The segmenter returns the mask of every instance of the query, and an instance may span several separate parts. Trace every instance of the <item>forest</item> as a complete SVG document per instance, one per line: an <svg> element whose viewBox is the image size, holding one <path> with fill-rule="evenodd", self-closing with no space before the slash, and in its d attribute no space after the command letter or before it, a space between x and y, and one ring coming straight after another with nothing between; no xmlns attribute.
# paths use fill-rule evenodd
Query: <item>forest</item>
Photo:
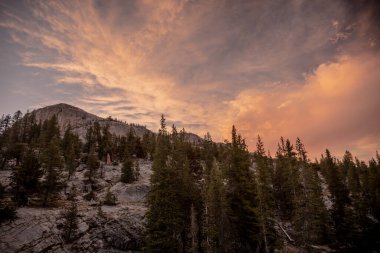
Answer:
<svg viewBox="0 0 380 253"><path fill-rule="evenodd" d="M377 151L374 158L367 162L358 159L347 150L340 160L326 149L319 159L312 161L308 156L307 150L299 138L293 142L280 136L277 149L273 156L265 148L263 140L258 135L256 147L249 151L243 136L232 126L231 139L222 143L214 142L208 132L198 144L190 141L185 130L166 125L166 119L162 115L158 134L147 131L140 138L131 130L127 136L117 136L95 122L90 126L82 140L69 126L62 134L55 116L43 122L37 122L34 114L17 112L13 115L2 116L0 124L0 170L12 170L11 189L7 190L0 184L0 224L17 219L18 207L32 206L41 208L58 207L67 182L81 164L86 169L86 180L90 185L85 198L91 202L97 189L96 181L102 172L102 163L109 161L122 166L120 181L129 184L139 177L138 159L152 160L152 175L150 179L150 188L145 200L147 206L142 252L206 252L210 253L247 252L378 252L380 248L380 156ZM76 205L76 191L71 191L65 195L70 203L65 209L62 239L69 244L78 226L78 209ZM102 203L114 205L116 196L110 193Z"/></svg>

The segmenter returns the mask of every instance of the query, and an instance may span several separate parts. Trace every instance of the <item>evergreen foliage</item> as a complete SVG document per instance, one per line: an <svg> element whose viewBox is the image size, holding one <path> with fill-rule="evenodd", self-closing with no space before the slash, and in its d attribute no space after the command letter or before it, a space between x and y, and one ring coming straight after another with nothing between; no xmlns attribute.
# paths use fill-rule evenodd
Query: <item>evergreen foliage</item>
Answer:
<svg viewBox="0 0 380 253"><path fill-rule="evenodd" d="M88 200L95 199L99 167L110 156L114 165L122 164L121 182L131 183L139 179L139 159L153 159L150 189L146 199L147 203L145 252L280 252L290 246L306 252L312 252L321 247L327 247L339 252L379 252L380 216L380 157L378 153L366 164L347 151L340 161L327 150L321 159L310 162L305 146L298 137L293 147L289 139L280 138L275 158L265 151L262 139L258 137L255 153L249 153L244 139L232 127L231 142L215 143L208 132L200 143L191 143L184 129L179 132L174 124L170 132L167 128L165 117L161 116L161 127L156 135L146 130L140 139L132 129L126 136L112 135L107 122L95 122L88 128L83 145L69 125L61 140L56 116L42 122L37 122L34 112L23 115L19 110L13 115L3 115L0 120L0 169L12 170L10 187L0 187L0 222L14 218L16 214L16 206L34 205L35 196L40 196L42 206L51 205L60 192L65 182L61 174L65 168L69 179L81 162L86 164L85 181L89 183L88 194L82 197ZM74 197L69 195L70 204L65 211L62 238L69 244L76 235L78 212ZM109 188L101 203L107 205L117 205L116 197Z"/></svg>
<svg viewBox="0 0 380 253"><path fill-rule="evenodd" d="M63 161L61 155L60 147L58 138L54 136L49 143L45 149L42 155L42 167L44 171L44 177L41 183L42 195L42 206L46 206L51 199L57 195L60 190L63 186L63 183L61 179L61 175L63 166Z"/></svg>
<svg viewBox="0 0 380 253"><path fill-rule="evenodd" d="M103 202L104 205L112 206L116 205L117 199L115 195L111 192L109 188L108 189Z"/></svg>
<svg viewBox="0 0 380 253"><path fill-rule="evenodd" d="M63 214L64 224L63 222L62 232L62 236L64 240L66 243L70 243L72 241L76 234L78 229L78 210L77 205L75 200L76 199L72 200L69 206L68 206Z"/></svg>
<svg viewBox="0 0 380 253"><path fill-rule="evenodd" d="M274 195L272 177L273 179L273 165L270 159L266 155L263 143L259 135L258 140L256 146L256 150L254 154L254 160L256 164L256 180L258 207L258 212L260 231L260 236L259 245L260 251L265 252L272 252L276 245L276 233L274 228L274 224L275 212L274 214L275 206Z"/></svg>
<svg viewBox="0 0 380 253"><path fill-rule="evenodd" d="M12 177L12 182L11 182L14 201L20 206L27 205L28 201L28 195L38 192L40 185L40 180L43 174L40 164L36 155L33 150L29 149L24 155L20 166L16 166L13 170Z"/></svg>
<svg viewBox="0 0 380 253"><path fill-rule="evenodd" d="M95 181L96 174L99 168L99 165L98 156L95 152L95 148L93 147L91 147L90 151L87 158L87 167L86 176L92 187Z"/></svg>
<svg viewBox="0 0 380 253"><path fill-rule="evenodd" d="M125 183L131 183L135 181L136 179L134 169L134 164L132 158L129 156L127 156L124 161L123 164L122 168L122 172L120 180Z"/></svg>
<svg viewBox="0 0 380 253"><path fill-rule="evenodd" d="M227 216L229 228L229 233L227 242L225 244L226 250L229 252L254 252L258 246L258 239L259 231L258 218L256 214L257 202L257 197L256 188L253 175L250 170L251 162L250 156L244 140L237 132L234 126L232 128L232 141L229 145L225 155L226 157L223 166L227 185L226 186L226 194Z"/></svg>

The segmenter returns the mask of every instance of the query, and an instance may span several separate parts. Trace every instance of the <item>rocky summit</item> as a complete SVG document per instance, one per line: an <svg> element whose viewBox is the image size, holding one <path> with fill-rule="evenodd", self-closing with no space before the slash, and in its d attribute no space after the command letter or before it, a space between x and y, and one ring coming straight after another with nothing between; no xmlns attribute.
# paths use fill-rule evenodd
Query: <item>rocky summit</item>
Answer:
<svg viewBox="0 0 380 253"><path fill-rule="evenodd" d="M131 124L127 124L123 122L110 118L102 118L93 114L87 112L77 107L68 104L62 103L44 107L33 111L32 113L35 113L36 120L42 122L45 120L50 119L54 114L57 118L58 124L62 135L66 129L71 126L73 132L79 135L79 137L83 140L87 130L94 122L98 122L101 127L104 127L105 125L109 125L109 131L113 134L120 136L126 136L129 132L132 129L137 136L141 137L147 131L152 132L145 127L140 125Z"/></svg>

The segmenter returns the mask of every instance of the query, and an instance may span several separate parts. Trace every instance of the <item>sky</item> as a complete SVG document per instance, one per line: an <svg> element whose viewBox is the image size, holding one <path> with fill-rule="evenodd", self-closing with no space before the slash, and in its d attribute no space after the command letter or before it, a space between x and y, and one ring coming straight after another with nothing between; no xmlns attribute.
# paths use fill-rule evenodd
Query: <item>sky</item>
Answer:
<svg viewBox="0 0 380 253"><path fill-rule="evenodd" d="M166 116L168 123L202 136L209 131L216 142L230 139L231 125L235 125L248 144L250 151L254 150L258 134L263 140L266 147L274 156L280 135L294 142L298 136L305 145L311 158L318 157L327 148L339 158L347 149L360 159L372 158L380 148L380 5L376 0L331 1L275 0L271 1L209 0L158 1L152 0L102 0L22 1L0 0L0 115L14 112L19 109L25 111L61 102L68 103L100 116L111 116L119 119L144 125L153 131L157 131L161 113Z"/></svg>

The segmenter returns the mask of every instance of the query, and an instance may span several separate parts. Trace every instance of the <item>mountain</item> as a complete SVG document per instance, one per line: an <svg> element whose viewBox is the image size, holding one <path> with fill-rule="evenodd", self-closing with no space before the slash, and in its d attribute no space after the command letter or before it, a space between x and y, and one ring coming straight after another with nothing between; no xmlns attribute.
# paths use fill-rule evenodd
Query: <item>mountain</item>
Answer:
<svg viewBox="0 0 380 253"><path fill-rule="evenodd" d="M82 159L77 159L76 169L69 178L67 170L61 171L66 186L59 191L56 204L49 208L40 208L38 195L29 196L27 206L17 208L17 218L0 224L0 252L109 252L139 252L142 247L144 238L147 208L146 203L146 196L150 188L150 178L152 174L152 161L148 159L136 159L139 173L135 182L125 183L120 181L123 166L121 163L107 164L103 161L99 161L99 166L95 182L91 183L88 179L86 163L81 162ZM132 129L140 137L147 131L152 132L142 126L128 124L111 119L106 119L87 112L77 107L62 103L38 109L33 111L37 121L43 121L51 118L56 115L61 134L71 125L72 130L77 133L83 139L87 130L95 121L102 126L109 124L111 133L118 135L126 135ZM78 213L78 228L69 244L62 241L62 228L64 224L64 213L70 204L68 193L76 192L76 202ZM6 166L6 170L0 170L0 185L9 201L13 191L12 180L13 172L11 162ZM201 141L200 137L189 132L186 137L193 143ZM105 204L107 194L115 196L115 204ZM0 196L0 216L3 200ZM88 199L90 189L94 196Z"/></svg>
<svg viewBox="0 0 380 253"><path fill-rule="evenodd" d="M113 119L108 118L106 119L87 112L77 107L63 103L57 104L41 108L33 111L36 117L36 120L42 122L45 120L49 119L55 115L57 116L58 124L62 135L70 124L74 133L78 134L81 139L84 139L87 130L94 122L98 122L100 125L102 127L108 124L110 132L118 136L126 136L132 128L137 136L142 137L145 132L152 132L144 126L127 124L123 122L117 121Z"/></svg>
<svg viewBox="0 0 380 253"><path fill-rule="evenodd" d="M98 122L100 125L102 127L108 124L109 126L109 131L117 136L126 136L132 128L137 136L141 138L145 132L153 132L142 125L129 124L109 118L103 118L87 112L77 107L68 104L62 103L44 107L33 111L36 117L36 120L42 122L56 115L61 134L62 135L70 124L74 133L78 134L81 139L84 140L87 129L95 122ZM187 133L187 137L190 142L196 144L201 143L202 139L197 135L193 133Z"/></svg>

